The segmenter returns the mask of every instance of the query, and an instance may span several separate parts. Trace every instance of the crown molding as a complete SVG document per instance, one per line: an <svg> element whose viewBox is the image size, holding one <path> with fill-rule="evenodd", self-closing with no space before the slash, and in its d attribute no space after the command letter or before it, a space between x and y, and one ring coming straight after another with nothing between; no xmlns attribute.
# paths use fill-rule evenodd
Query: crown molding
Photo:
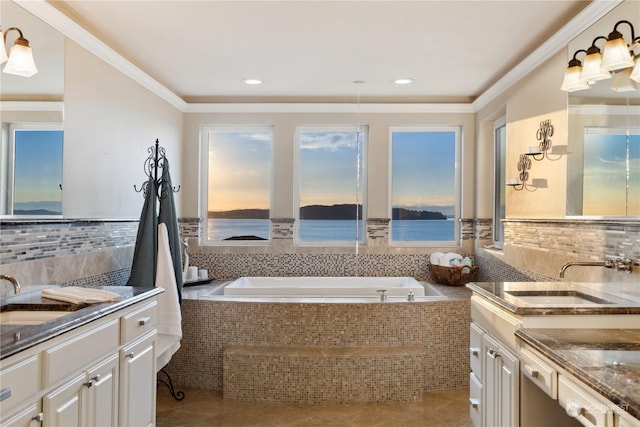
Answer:
<svg viewBox="0 0 640 427"><path fill-rule="evenodd" d="M577 15L557 32L548 39L526 58L476 99L472 102L473 107L476 112L480 110L523 78L539 65L547 60L562 49L568 46L569 42L591 25L622 2L624 0L594 0ZM563 76L559 72L559 79ZM561 79L558 84L560 86Z"/></svg>
<svg viewBox="0 0 640 427"><path fill-rule="evenodd" d="M185 112L190 113L354 113L470 113L474 113L472 105L468 103L452 104L406 103L373 103L369 104L343 103L194 103L188 105Z"/></svg>
<svg viewBox="0 0 640 427"><path fill-rule="evenodd" d="M64 112L64 103L57 101L2 101L0 104L0 111L10 112L11 111L20 111L43 112Z"/></svg>
<svg viewBox="0 0 640 427"><path fill-rule="evenodd" d="M609 115L632 116L640 116L640 105L633 105L629 106L623 105L588 104L587 104L581 105L568 105L568 113L578 115L593 115L604 116Z"/></svg>

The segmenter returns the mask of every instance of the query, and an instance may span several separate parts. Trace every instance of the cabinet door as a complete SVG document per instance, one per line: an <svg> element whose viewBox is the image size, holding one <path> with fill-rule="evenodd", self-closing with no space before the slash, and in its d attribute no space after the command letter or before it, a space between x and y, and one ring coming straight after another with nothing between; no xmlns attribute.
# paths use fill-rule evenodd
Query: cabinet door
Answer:
<svg viewBox="0 0 640 427"><path fill-rule="evenodd" d="M519 427L519 361L515 355L490 335L485 333L482 337L482 348L484 360L484 427Z"/></svg>
<svg viewBox="0 0 640 427"><path fill-rule="evenodd" d="M39 426L43 418L43 414L40 410L40 406L39 402L30 405L10 418L2 421L0 424L3 427L34 427Z"/></svg>
<svg viewBox="0 0 640 427"><path fill-rule="evenodd" d="M508 427L518 427L519 423L519 360L513 353L502 347L500 351L500 356L497 360L499 367L499 378L500 384L499 397L497 400L499 407L497 411L499 418L498 425Z"/></svg>
<svg viewBox="0 0 640 427"><path fill-rule="evenodd" d="M83 421L82 395L85 387L85 372L74 378L74 379L44 396L43 401L44 427L70 427L81 426Z"/></svg>
<svg viewBox="0 0 640 427"><path fill-rule="evenodd" d="M119 390L118 386L119 354L116 353L88 371L85 384L89 384L86 393L86 402L85 421L84 425L91 427L98 427L117 426L118 422L118 396Z"/></svg>
<svg viewBox="0 0 640 427"><path fill-rule="evenodd" d="M500 344L487 333L482 336L483 371L484 377L483 381L484 387L483 399L484 407L484 421L482 425L486 427L498 427L498 419L497 408L499 407L500 381L499 377L500 369L498 364L499 360L499 354Z"/></svg>
<svg viewBox="0 0 640 427"><path fill-rule="evenodd" d="M156 376L156 362L155 345L156 331L121 349L120 358L121 367L120 372L120 426L127 427L132 426L139 427L155 425Z"/></svg>

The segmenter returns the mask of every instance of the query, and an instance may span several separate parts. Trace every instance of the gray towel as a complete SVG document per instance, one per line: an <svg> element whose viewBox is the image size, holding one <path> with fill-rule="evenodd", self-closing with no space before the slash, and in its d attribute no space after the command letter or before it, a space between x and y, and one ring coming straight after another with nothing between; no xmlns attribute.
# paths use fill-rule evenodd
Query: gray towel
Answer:
<svg viewBox="0 0 640 427"><path fill-rule="evenodd" d="M127 283L128 286L141 286L154 287L155 285L157 254L157 232L158 220L156 212L157 195L155 182L152 176L150 176L147 185L145 199L140 218L130 277Z"/></svg>
<svg viewBox="0 0 640 427"><path fill-rule="evenodd" d="M173 267L175 275L177 288L178 298L179 303L181 303L181 298L183 285L182 270L182 264L180 240L179 231L173 194L173 189L169 169L169 163L166 157L163 161L163 169L161 181L160 196L160 208L158 221L165 224L167 229L169 245L173 263Z"/></svg>

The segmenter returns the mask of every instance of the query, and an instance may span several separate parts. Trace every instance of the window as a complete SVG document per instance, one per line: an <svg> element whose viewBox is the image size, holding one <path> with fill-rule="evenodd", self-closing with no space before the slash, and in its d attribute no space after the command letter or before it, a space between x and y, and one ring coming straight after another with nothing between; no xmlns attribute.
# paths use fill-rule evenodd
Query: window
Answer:
<svg viewBox="0 0 640 427"><path fill-rule="evenodd" d="M62 190L63 134L62 126L57 124L12 124L3 129L2 159L3 169L1 178L2 187L9 191L2 192L1 213L5 215L24 216L39 216L62 215Z"/></svg>
<svg viewBox="0 0 640 427"><path fill-rule="evenodd" d="M207 218L204 225L205 243L242 241L244 245L249 241L270 240L271 177L272 139L273 132L271 127L259 126L234 127L230 126L205 126L202 131L201 143L202 167L204 182L201 186L202 194L203 217Z"/></svg>
<svg viewBox="0 0 640 427"><path fill-rule="evenodd" d="M367 131L366 127L345 126L299 127L296 133L297 157L295 173L297 177L296 235L299 243L316 243L329 242L333 243L360 242L364 240L362 223L366 177L364 168L365 162Z"/></svg>
<svg viewBox="0 0 640 427"><path fill-rule="evenodd" d="M586 127L584 136L583 201L583 215L626 216L640 216L640 170L638 166L640 158L640 129L633 129L609 127Z"/></svg>
<svg viewBox="0 0 640 427"><path fill-rule="evenodd" d="M501 249L504 243L504 225L502 221L506 216L505 200L506 180L505 182L506 166L506 121L504 117L494 122L494 198L493 221L493 243L494 247Z"/></svg>
<svg viewBox="0 0 640 427"><path fill-rule="evenodd" d="M391 243L397 245L435 244L444 245L456 244L459 232L456 226L459 215L458 201L459 197L459 175L460 127L413 127L391 128Z"/></svg>

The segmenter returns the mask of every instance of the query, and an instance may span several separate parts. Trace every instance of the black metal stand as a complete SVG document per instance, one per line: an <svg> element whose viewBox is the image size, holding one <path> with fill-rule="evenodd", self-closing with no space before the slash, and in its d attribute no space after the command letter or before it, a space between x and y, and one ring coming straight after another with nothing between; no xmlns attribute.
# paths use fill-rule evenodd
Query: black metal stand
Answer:
<svg viewBox="0 0 640 427"><path fill-rule="evenodd" d="M173 384L170 376L166 370L163 367L159 372L163 373L166 377L166 381L163 379L157 378L157 383L163 384L168 388L170 393L175 400L180 401L185 398L185 393L181 391L176 391Z"/></svg>

